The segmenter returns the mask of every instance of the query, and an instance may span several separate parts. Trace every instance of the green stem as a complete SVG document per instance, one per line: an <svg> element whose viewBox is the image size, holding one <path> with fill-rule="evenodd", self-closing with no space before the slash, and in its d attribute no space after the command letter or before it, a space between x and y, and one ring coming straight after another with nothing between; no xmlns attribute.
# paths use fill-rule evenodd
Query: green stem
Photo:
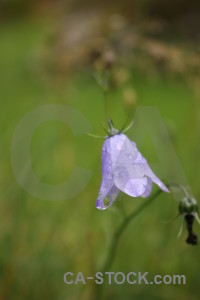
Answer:
<svg viewBox="0 0 200 300"><path fill-rule="evenodd" d="M136 210L126 217L122 223L118 228L114 234L114 236L109 250L108 255L105 262L104 266L102 270L103 273L107 271L111 266L115 258L116 254L117 247L121 236L127 227L130 222L137 216L150 204L161 194L162 190L159 189L145 202L138 208Z"/></svg>
<svg viewBox="0 0 200 300"><path fill-rule="evenodd" d="M148 206L162 193L162 190L159 189L145 202L138 207L140 208L138 208L125 218L114 234L110 248L104 265L101 271L103 274L107 271L108 271L112 264L115 258L116 254L117 248L120 238L130 222L134 219ZM101 299L103 287L103 285L97 285L96 288L96 298L94 299L98 300Z"/></svg>

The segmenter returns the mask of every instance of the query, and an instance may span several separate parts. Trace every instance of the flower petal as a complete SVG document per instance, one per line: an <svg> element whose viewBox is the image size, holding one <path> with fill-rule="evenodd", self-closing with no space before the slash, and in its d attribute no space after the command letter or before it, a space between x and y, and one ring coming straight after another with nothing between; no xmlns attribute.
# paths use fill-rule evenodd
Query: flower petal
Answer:
<svg viewBox="0 0 200 300"><path fill-rule="evenodd" d="M169 192L168 188L164 185L162 181L157 177L151 169L149 165L148 164L147 160L143 157L141 153L138 150L138 154L135 163L139 165L142 173L149 178L156 184L165 192Z"/></svg>
<svg viewBox="0 0 200 300"><path fill-rule="evenodd" d="M161 182L157 176L153 173L146 160L141 154L138 150L135 143L130 141L125 135L121 134L114 138L111 143L111 153L117 152L117 158L113 167L114 173L114 181L117 187L122 190L126 193L133 196L138 196L144 194L144 198L145 197L150 194L151 190L151 181L155 182L160 188L166 192L168 191L167 187ZM116 146L123 141L123 144L120 150L117 151L118 147ZM136 185L138 184L138 190Z"/></svg>
<svg viewBox="0 0 200 300"><path fill-rule="evenodd" d="M113 185L109 191L107 190L104 191L106 192L102 194L100 189L98 197L96 203L96 207L101 210L104 210L111 206L114 201L118 195L119 194L119 190L113 183ZM108 204L105 204L105 199L108 198L109 202Z"/></svg>
<svg viewBox="0 0 200 300"><path fill-rule="evenodd" d="M144 193L143 195L142 193L142 197L145 198L149 197L152 191L152 180L151 179L147 177L147 184L146 189Z"/></svg>
<svg viewBox="0 0 200 300"><path fill-rule="evenodd" d="M109 206L114 202L118 195L120 191L114 184L113 185L110 191L109 192L109 199L110 201Z"/></svg>
<svg viewBox="0 0 200 300"><path fill-rule="evenodd" d="M128 195L133 197L137 197L142 196L145 192L147 183L146 178L136 179L131 179L129 178L126 183L126 185L123 184L122 181L117 181L116 179L116 186L122 191Z"/></svg>
<svg viewBox="0 0 200 300"><path fill-rule="evenodd" d="M147 180L144 176L136 177L135 176L134 172L130 172L130 159L135 160L137 156L138 152L135 143L134 146L124 134L120 134L110 138L110 143L111 159L113 167L114 182L117 188L129 195L135 197L141 196L145 192L147 184Z"/></svg>
<svg viewBox="0 0 200 300"><path fill-rule="evenodd" d="M141 165L141 169L143 169L143 173L150 178L156 184L165 192L169 192L168 188L164 185L162 181L155 175L149 166L147 161L137 149L138 153L137 158L136 157L135 163L139 164ZM136 146L134 142L132 142L134 148Z"/></svg>
<svg viewBox="0 0 200 300"><path fill-rule="evenodd" d="M130 141L126 135L122 134L118 134L113 136L106 139L103 145L102 152L102 181L97 200L96 204L97 208L103 210L110 206L116 198L120 190L129 195L133 197L148 197L152 190L152 181L158 185L163 191L168 192L167 188L153 172L147 162L147 161L138 150L136 144ZM109 202L106 206L105 202L105 198L108 196Z"/></svg>
<svg viewBox="0 0 200 300"><path fill-rule="evenodd" d="M103 210L104 209L108 207L104 205L104 200L105 198L111 190L113 186L113 175L111 158L110 145L110 140L108 139L106 139L103 145L102 152L102 181L98 196L96 203L96 207Z"/></svg>
<svg viewBox="0 0 200 300"><path fill-rule="evenodd" d="M114 182L117 187L118 188L125 193L133 197L138 197L144 194L146 190L147 184L147 179L146 177L142 177L142 178L131 176L133 175L129 172L128 168L121 166L119 166L115 168L114 178Z"/></svg>

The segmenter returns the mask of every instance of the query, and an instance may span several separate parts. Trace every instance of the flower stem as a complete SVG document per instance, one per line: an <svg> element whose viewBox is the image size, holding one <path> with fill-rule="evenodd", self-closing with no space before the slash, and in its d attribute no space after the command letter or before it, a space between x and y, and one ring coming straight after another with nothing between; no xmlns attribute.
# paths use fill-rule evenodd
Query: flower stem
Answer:
<svg viewBox="0 0 200 300"><path fill-rule="evenodd" d="M125 218L121 225L118 228L114 234L114 236L109 250L108 253L105 263L102 269L102 271L103 273L107 271L111 266L115 258L116 254L117 247L121 236L127 227L130 222L137 216L150 204L161 194L162 190L159 189L145 202L141 205L138 208Z"/></svg>
<svg viewBox="0 0 200 300"><path fill-rule="evenodd" d="M138 207L140 208L138 208L125 218L121 224L117 229L115 232L106 258L105 263L101 271L103 274L107 271L108 271L112 264L115 258L116 254L117 248L120 238L130 222L136 218L139 214L157 198L162 192L163 191L159 189L145 202ZM97 290L96 288L97 294L96 300L97 299L101 299L103 285L97 285Z"/></svg>

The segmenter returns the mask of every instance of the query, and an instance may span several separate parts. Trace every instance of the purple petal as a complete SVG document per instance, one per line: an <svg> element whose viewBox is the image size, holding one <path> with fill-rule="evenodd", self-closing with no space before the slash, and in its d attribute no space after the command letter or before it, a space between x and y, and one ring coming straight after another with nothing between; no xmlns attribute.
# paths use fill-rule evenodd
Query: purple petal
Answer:
<svg viewBox="0 0 200 300"><path fill-rule="evenodd" d="M138 150L135 143L130 141L124 134L119 134L106 139L103 145L102 154L102 181L97 200L96 204L97 208L103 210L110 206L116 198L120 190L129 195L133 197L139 197L137 196L148 197L152 190L152 181L158 185L163 191L168 192L167 188L153 172L149 166L146 160ZM105 205L104 201L107 196L109 199L108 205Z"/></svg>
<svg viewBox="0 0 200 300"><path fill-rule="evenodd" d="M137 163L139 166L140 164L141 172L143 172L145 177L146 175L149 178L156 184L165 192L169 192L168 188L164 185L164 184L154 173L151 169L149 165L148 164L147 160L143 157L141 153L138 150L138 154L135 163Z"/></svg>
<svg viewBox="0 0 200 300"><path fill-rule="evenodd" d="M119 194L119 190L114 184L109 191L107 190L104 191L106 192L102 194L100 189L98 197L96 203L96 207L101 210L105 210L106 208L110 207L118 195ZM109 202L106 206L105 203L105 198L108 197Z"/></svg>
<svg viewBox="0 0 200 300"><path fill-rule="evenodd" d="M149 197L152 191L152 180L151 179L147 177L147 184L146 189L144 193L143 195L142 193L142 197L145 198Z"/></svg>
<svg viewBox="0 0 200 300"><path fill-rule="evenodd" d="M130 195L135 197L144 194L144 196L149 195L151 188L151 182L147 178L151 179L154 182L163 190L167 192L168 190L166 187L152 171L148 164L146 160L141 154L138 150L135 143L130 141L125 135L121 134L120 135L113 137L113 142L111 142L111 153L114 152L117 158L113 167L114 173L114 181L117 187L121 190ZM124 141L120 151L116 148L118 143Z"/></svg>
<svg viewBox="0 0 200 300"><path fill-rule="evenodd" d="M147 180L146 178L134 179L130 178L132 177L124 177L123 179L119 179L119 181L116 177L115 182L116 186L122 191L127 194L133 197L137 197L141 196L145 193L147 184Z"/></svg>
<svg viewBox="0 0 200 300"><path fill-rule="evenodd" d="M124 134L120 134L110 138L110 147L111 159L113 168L114 182L117 188L130 196L137 197L141 195L145 192L147 184L147 179L143 177L144 178L138 177L134 177L129 171L129 166L130 162L128 160L128 156L135 160L138 154L136 146L137 145L133 146L128 139Z"/></svg>
<svg viewBox="0 0 200 300"><path fill-rule="evenodd" d="M103 145L102 152L102 181L98 196L96 203L96 206L97 208L102 210L106 208L106 207L104 204L104 200L111 190L113 186L113 174L111 157L110 144L110 140L108 139L106 139Z"/></svg>
<svg viewBox="0 0 200 300"><path fill-rule="evenodd" d="M110 201L109 206L114 202L118 195L120 191L114 184L109 192L109 199Z"/></svg>

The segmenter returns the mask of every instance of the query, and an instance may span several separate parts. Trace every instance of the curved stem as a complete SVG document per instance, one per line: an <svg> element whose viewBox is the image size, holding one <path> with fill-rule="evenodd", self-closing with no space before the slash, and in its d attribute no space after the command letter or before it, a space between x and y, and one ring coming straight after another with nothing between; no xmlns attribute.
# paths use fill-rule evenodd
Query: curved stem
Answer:
<svg viewBox="0 0 200 300"><path fill-rule="evenodd" d="M107 271L111 266L115 258L116 254L117 247L121 236L130 222L137 216L150 204L161 194L162 190L157 190L151 197L138 208L136 210L126 217L122 223L118 228L114 234L114 236L109 250L108 253L105 263L102 269L102 271L103 273Z"/></svg>
<svg viewBox="0 0 200 300"><path fill-rule="evenodd" d="M116 254L117 248L120 238L130 222L137 216L149 205L162 193L162 190L159 189L145 202L138 207L140 208L138 208L125 218L114 234L110 248L108 252L107 259L106 257L105 263L101 271L104 274L111 266L115 258ZM96 285L96 300L100 300L102 297L103 285Z"/></svg>

